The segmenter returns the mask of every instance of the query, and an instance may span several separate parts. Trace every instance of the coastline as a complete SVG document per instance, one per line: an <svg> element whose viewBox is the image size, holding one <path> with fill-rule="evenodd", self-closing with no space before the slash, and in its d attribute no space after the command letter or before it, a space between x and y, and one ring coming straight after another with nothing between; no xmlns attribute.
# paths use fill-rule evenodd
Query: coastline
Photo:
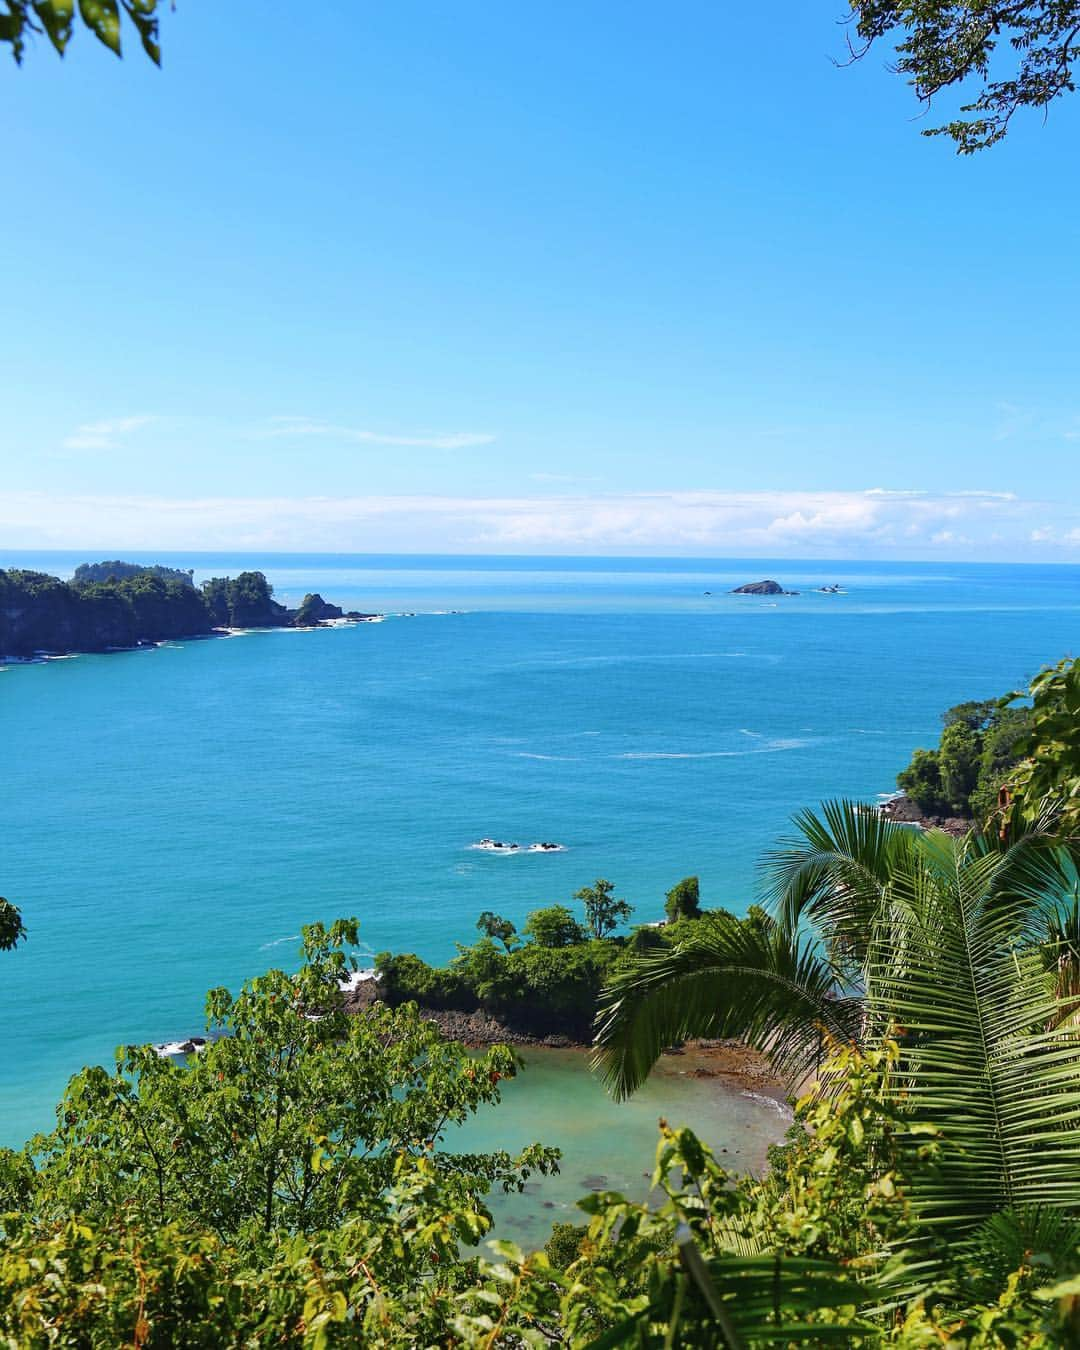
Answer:
<svg viewBox="0 0 1080 1350"><path fill-rule="evenodd" d="M716 1078L742 1090L755 1092L785 1105L790 1093L763 1055L740 1041L725 1039L699 1039L665 1050L666 1057L685 1057L685 1073L696 1078ZM569 1050L584 1054L592 1050L591 1043L559 1034L538 1035L482 1010L470 1012L430 1008L420 1005L421 1016L437 1026L445 1038L461 1042L469 1048L482 1049L498 1044L533 1050ZM374 981L364 981L345 992L345 1007L350 1014L361 1015L375 1002L379 1001Z"/></svg>
<svg viewBox="0 0 1080 1350"><path fill-rule="evenodd" d="M30 654L0 654L0 666L35 665L90 655L113 655L145 652L176 643L197 642L231 638L256 633L279 631L307 632L322 629L357 626L361 624L383 622L386 616L380 613L364 614L356 613L333 619L315 621L310 623L285 625L279 624L249 625L242 627L216 627L208 631L151 639L143 639L130 646L60 650L39 649Z"/></svg>
<svg viewBox="0 0 1080 1350"><path fill-rule="evenodd" d="M916 803L904 794L899 794L880 804L879 810L885 818L902 824L908 824L923 830L938 830L954 836L962 836L972 828L974 823L971 819L960 817L948 817L925 814Z"/></svg>

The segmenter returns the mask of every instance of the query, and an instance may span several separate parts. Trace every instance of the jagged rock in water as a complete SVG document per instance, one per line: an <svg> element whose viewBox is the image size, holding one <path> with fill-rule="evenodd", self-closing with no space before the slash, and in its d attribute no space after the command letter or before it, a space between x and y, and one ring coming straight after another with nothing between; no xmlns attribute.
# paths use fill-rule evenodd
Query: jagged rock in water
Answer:
<svg viewBox="0 0 1080 1350"><path fill-rule="evenodd" d="M294 626L301 627L314 626L327 620L343 618L344 614L342 608L325 601L319 593L310 593L305 596L292 621Z"/></svg>
<svg viewBox="0 0 1080 1350"><path fill-rule="evenodd" d="M755 583L749 583L734 589L730 594L769 595L781 595L785 593L780 584L773 580L763 580Z"/></svg>

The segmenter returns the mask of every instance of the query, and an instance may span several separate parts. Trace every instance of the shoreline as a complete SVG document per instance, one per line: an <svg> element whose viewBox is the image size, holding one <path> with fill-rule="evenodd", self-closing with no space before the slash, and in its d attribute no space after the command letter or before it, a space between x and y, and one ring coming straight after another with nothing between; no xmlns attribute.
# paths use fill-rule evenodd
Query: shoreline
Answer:
<svg viewBox="0 0 1080 1350"><path fill-rule="evenodd" d="M925 831L932 830L939 830L954 836L962 836L974 827L974 821L961 817L948 817L925 814L912 799L901 793L880 804L878 809L884 818L902 824L908 824Z"/></svg>
<svg viewBox="0 0 1080 1350"><path fill-rule="evenodd" d="M64 650L38 649L31 654L0 654L0 666L37 665L59 660L69 660L81 656L107 656L150 651L176 643L208 641L258 633L280 631L308 632L323 629L357 626L361 624L383 622L386 616L378 613L350 615L306 624L270 624L241 627L216 627L208 631L175 636L141 640L130 646L114 646L99 648L80 648Z"/></svg>
<svg viewBox="0 0 1080 1350"><path fill-rule="evenodd" d="M761 1053L737 1040L712 1038L689 1041L665 1050L664 1057L675 1058L686 1057L686 1073L697 1078L716 1078L744 1090L759 1093L785 1106L791 1094ZM421 1017L437 1026L446 1039L457 1041L472 1049L483 1049L500 1044L531 1051L560 1050L586 1054L593 1049L591 1041L578 1040L561 1033L537 1034L502 1020L482 1010L470 1012L430 1008L418 1004ZM378 998L373 981L364 981L346 991L345 1008L351 1015L362 1015Z"/></svg>

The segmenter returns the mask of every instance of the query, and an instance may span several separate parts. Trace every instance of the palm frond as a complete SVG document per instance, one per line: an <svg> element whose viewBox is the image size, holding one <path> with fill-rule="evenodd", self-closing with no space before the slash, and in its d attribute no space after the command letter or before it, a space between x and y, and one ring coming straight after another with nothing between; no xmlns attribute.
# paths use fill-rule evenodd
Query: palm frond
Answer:
<svg viewBox="0 0 1080 1350"><path fill-rule="evenodd" d="M864 958L867 934L887 894L890 877L917 846L918 833L883 816L877 809L842 799L823 803L820 815L807 809L793 818L797 834L781 842L778 848L765 856L762 869L762 895L778 921L794 933L808 922L816 927L829 947L833 961L857 969Z"/></svg>
<svg viewBox="0 0 1080 1350"><path fill-rule="evenodd" d="M935 1121L942 1133L941 1150L934 1169L918 1169L909 1197L924 1222L962 1233L999 1211L1045 1204L1080 1214L1080 1038L1057 1026L1062 1003L1034 936L1061 897L1055 890L1056 864L1052 857L1018 843L1001 852L972 839L958 841L939 835L925 837L913 866L896 872L889 887L894 902L876 926L867 960L867 1010L872 1024L896 1026L903 1050L900 1076L906 1106L914 1117Z"/></svg>
<svg viewBox="0 0 1080 1350"><path fill-rule="evenodd" d="M778 924L744 924L725 915L703 922L694 936L670 951L642 957L632 969L614 978L602 995L596 1025L594 1062L616 1097L623 1098L639 1087L665 1048L694 1037L737 1037L768 1054L783 1075L794 1081L814 1068L821 1052L823 1031L840 1040L851 1040L857 1024L858 1001L844 996L833 969L809 939L794 937Z"/></svg>

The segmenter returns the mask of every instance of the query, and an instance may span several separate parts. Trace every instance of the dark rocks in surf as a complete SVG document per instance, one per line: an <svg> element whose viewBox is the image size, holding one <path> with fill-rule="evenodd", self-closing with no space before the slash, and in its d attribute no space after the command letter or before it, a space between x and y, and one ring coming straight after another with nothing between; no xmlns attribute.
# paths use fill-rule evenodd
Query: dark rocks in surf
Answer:
<svg viewBox="0 0 1080 1350"><path fill-rule="evenodd" d="M318 593L308 593L304 598L291 620L293 627L313 627L330 620L336 620L345 617L341 607L328 602Z"/></svg>

